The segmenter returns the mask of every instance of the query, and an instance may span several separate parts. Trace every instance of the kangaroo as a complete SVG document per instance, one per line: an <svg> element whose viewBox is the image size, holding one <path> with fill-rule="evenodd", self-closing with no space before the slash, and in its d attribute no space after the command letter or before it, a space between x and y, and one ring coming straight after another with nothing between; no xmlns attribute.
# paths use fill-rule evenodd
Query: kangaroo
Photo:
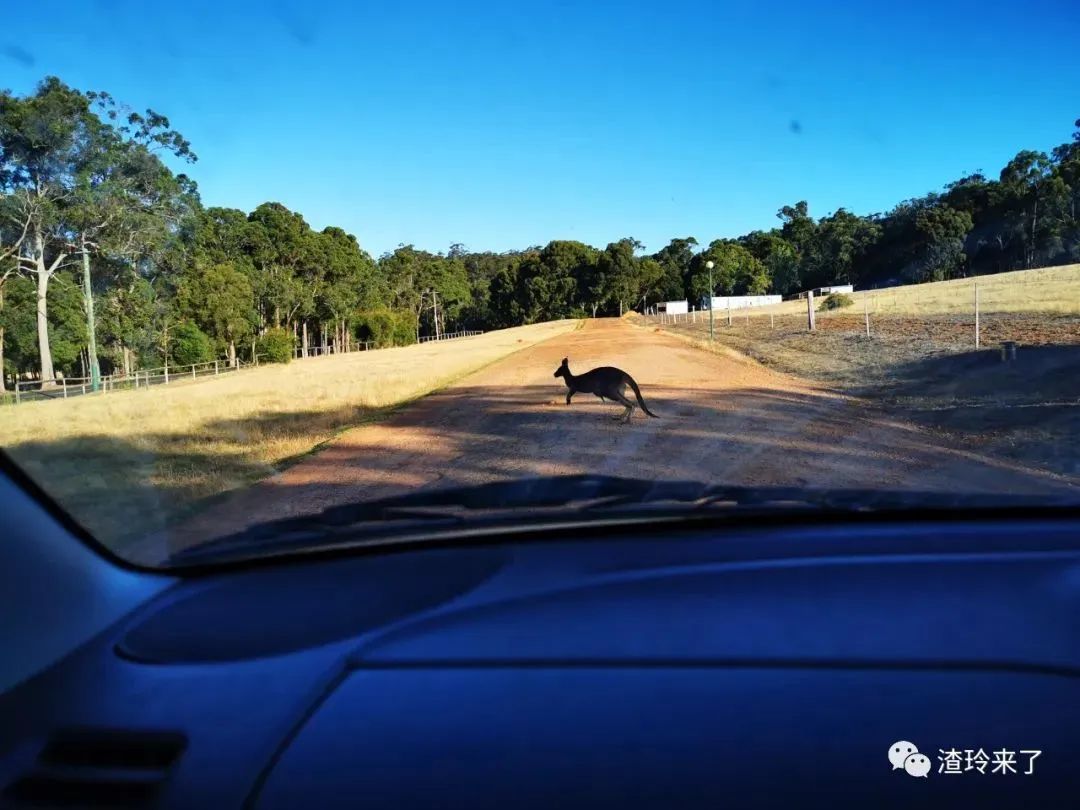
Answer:
<svg viewBox="0 0 1080 810"><path fill-rule="evenodd" d="M621 403L626 409L622 415L613 417L626 423L630 421L635 403L626 397L624 392L628 385L633 391L638 404L647 415L654 418L659 418L647 408L637 384L626 372L614 367L600 367L579 375L572 374L568 365L568 359L564 358L561 364L554 374L556 378L563 377L568 389L566 402L569 406L574 393L593 393L603 401L610 400Z"/></svg>

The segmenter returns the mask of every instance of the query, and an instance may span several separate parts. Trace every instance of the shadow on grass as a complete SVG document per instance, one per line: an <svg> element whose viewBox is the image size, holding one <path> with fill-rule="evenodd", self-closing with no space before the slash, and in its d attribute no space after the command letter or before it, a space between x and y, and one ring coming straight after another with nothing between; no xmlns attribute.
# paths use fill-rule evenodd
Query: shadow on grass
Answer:
<svg viewBox="0 0 1080 810"><path fill-rule="evenodd" d="M383 408L343 407L331 410L258 413L241 418L206 422L190 433L147 433L123 439L101 434L81 436L52 441L31 441L5 447L5 451L91 533L120 548L134 538L163 529L227 496L231 492L288 468L319 449L344 430L389 417L404 405ZM292 450L283 457L268 461L270 451L284 447Z"/></svg>
<svg viewBox="0 0 1080 810"><path fill-rule="evenodd" d="M882 407L921 426L933 428L964 439L978 442L982 450L1000 457L1030 463L1036 463L1063 474L1080 474L1080 346L1036 346L1019 348L1016 361L1002 363L1000 350L992 349L932 357L897 366L892 378L864 392L881 402Z"/></svg>
<svg viewBox="0 0 1080 810"><path fill-rule="evenodd" d="M995 348L933 356L897 365L892 371L891 378L882 388L885 394L929 399L980 400L991 399L998 402L1028 403L1080 399L1080 346L1050 346L1019 347L1016 361L1002 362L1000 349Z"/></svg>

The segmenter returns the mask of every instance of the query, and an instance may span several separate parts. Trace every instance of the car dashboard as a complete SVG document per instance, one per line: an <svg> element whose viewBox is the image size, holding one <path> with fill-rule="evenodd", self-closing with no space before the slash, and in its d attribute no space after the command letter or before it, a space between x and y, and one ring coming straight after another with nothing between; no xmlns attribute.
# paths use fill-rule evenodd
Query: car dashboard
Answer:
<svg viewBox="0 0 1080 810"><path fill-rule="evenodd" d="M0 793L4 806L249 807L718 807L840 806L844 807L1069 806L1077 786L1075 762L1080 749L1080 547L1075 519L864 521L705 527L685 531L563 534L554 538L353 553L206 572L178 578L75 650L0 696ZM953 770L946 751L1016 751L1014 770ZM889 747L900 740L918 748L926 775L890 763Z"/></svg>

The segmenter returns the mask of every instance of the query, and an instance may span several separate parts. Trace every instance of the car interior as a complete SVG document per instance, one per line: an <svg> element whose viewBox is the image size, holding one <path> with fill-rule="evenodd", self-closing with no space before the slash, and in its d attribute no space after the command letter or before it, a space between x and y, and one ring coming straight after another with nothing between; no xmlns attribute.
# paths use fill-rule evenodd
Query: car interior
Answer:
<svg viewBox="0 0 1080 810"><path fill-rule="evenodd" d="M166 570L137 569L98 545L6 458L0 480L3 531L0 598L0 801L4 807L710 807L1066 807L1076 795L1080 732L1080 515L1061 508L853 514L799 513L762 520L645 520L616 525L568 524L422 543L347 546ZM949 750L1030 752L1009 768L953 773L938 769ZM930 762L921 774L894 763L889 747L901 740Z"/></svg>

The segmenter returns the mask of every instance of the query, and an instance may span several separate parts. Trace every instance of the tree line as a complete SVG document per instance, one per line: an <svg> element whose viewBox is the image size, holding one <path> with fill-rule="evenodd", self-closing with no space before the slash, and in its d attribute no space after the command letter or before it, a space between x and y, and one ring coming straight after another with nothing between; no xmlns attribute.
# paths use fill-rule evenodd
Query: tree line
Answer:
<svg viewBox="0 0 1080 810"><path fill-rule="evenodd" d="M298 214L273 201L251 211L203 206L192 178L169 167L197 161L190 143L158 112L134 113L104 92L81 92L50 76L25 97L0 90L0 362L5 387L18 378L51 381L60 376L86 377L222 358L233 364L261 353L347 349L358 340L381 346L408 344L437 329L492 329L566 317L614 315L661 300L699 300L711 290L706 262L713 261L712 292L721 295L789 293L836 283L885 286L1080 261L1080 120L1070 140L1048 152L1022 150L993 178L975 172L883 213L860 216L843 209L815 219L804 200L779 209L777 227L703 245L692 237L676 238L651 255L632 237L599 248L568 239L508 252L474 252L457 243L439 254L403 245L375 260L341 227L314 229Z"/></svg>

